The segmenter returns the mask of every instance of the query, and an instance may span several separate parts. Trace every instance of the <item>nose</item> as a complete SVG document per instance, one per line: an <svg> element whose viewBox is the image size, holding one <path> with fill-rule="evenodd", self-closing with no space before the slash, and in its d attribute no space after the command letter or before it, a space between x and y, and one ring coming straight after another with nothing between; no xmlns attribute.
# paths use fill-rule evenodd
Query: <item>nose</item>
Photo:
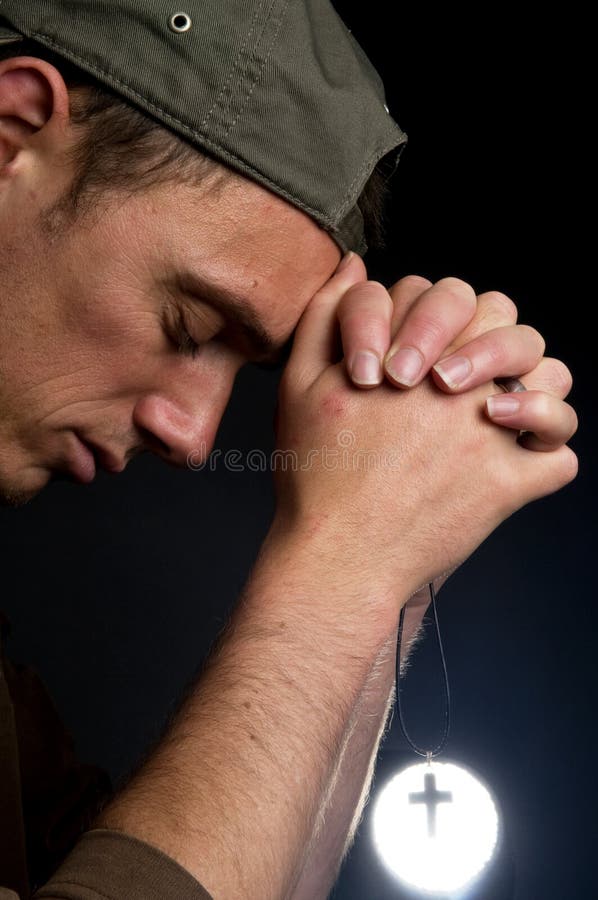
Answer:
<svg viewBox="0 0 598 900"><path fill-rule="evenodd" d="M141 434L144 447L160 456L169 463L180 467L204 461L211 451L221 419L231 394L236 375L244 361L238 356L222 346L220 353L215 347L203 353L200 359L196 360L180 356L170 365L155 387L138 398L133 410L133 424Z"/></svg>

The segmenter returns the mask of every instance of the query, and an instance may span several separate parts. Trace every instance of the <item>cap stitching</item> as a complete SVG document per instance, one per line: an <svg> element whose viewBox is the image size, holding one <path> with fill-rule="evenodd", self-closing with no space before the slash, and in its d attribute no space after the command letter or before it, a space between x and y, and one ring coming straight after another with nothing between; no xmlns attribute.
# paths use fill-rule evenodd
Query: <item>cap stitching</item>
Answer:
<svg viewBox="0 0 598 900"><path fill-rule="evenodd" d="M259 7L255 12L253 20L250 28L230 70L226 80L208 112L200 124L199 128L203 128L208 122L214 110L219 103L233 77L235 70L239 64L239 61L248 43L255 28L258 17L261 13L264 7L266 0L262 0ZM230 97L228 102L230 103Z"/></svg>
<svg viewBox="0 0 598 900"><path fill-rule="evenodd" d="M202 133L189 126L154 102L145 97L125 81L90 62L85 58L79 55L44 33L36 32L31 32L31 36L41 39L51 46L55 46L71 59L81 62L88 69L101 75L115 83L127 89L134 96L168 120L176 123L184 131L190 135L199 138L211 147L216 149L225 156L236 161L258 175L266 182L274 187L276 192L280 193L305 211L318 215L322 223L334 227L336 222L321 211L310 206L299 198L289 192L243 159L214 141Z"/></svg>
<svg viewBox="0 0 598 900"><path fill-rule="evenodd" d="M196 129L191 127L156 103L146 97L119 77L96 65L45 33L32 31L31 37L39 39L49 45L57 48L68 57L83 64L83 67L102 76L112 82L125 88L144 105L154 110L167 120L176 124L185 133L201 140L207 147L215 150L226 159L236 161L244 170L257 174L261 183L272 187L276 193L284 197L304 211L311 215L322 225L326 227L333 233L341 234L338 223L338 217L345 218L345 212L357 204L351 199L336 209L333 218L308 204L257 169L241 157L221 145ZM385 141L374 148L345 192L350 193L354 186L375 158L386 145ZM408 137L405 134L400 144L389 147L387 153L394 146L404 146ZM401 130L395 122L395 129ZM245 102L249 99L249 94Z"/></svg>
<svg viewBox="0 0 598 900"><path fill-rule="evenodd" d="M263 42L267 47L267 38L264 39L277 0L269 0L269 6L261 24L260 32L254 40L252 48L247 51L243 67L239 66L236 81L230 89L230 94L226 104L222 105L221 113L215 126L218 130L218 140L226 137L232 125L242 112L244 103L242 92L246 89L245 85L249 85L259 77L259 71L255 70L259 63L261 49L259 45ZM235 116L235 108L241 105Z"/></svg>
<svg viewBox="0 0 598 900"><path fill-rule="evenodd" d="M284 16L288 8L288 0L284 0L280 5L285 7L281 15L277 26L271 38L269 50L265 57L263 57L261 65L253 80L253 83L245 98L239 108L236 116L230 124L222 137L227 137L238 121L251 97L263 73L265 65L270 57L275 42L283 22Z"/></svg>

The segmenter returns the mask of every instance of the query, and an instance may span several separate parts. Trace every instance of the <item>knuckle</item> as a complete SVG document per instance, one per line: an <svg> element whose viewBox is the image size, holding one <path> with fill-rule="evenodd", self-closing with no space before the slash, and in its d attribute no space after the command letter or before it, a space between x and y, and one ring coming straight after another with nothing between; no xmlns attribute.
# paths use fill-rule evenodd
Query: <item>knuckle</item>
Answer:
<svg viewBox="0 0 598 900"><path fill-rule="evenodd" d="M375 296L379 294L388 294L386 287L378 281L369 280L357 283L348 288L348 289L344 296L351 296L355 294L359 294L365 296Z"/></svg>
<svg viewBox="0 0 598 900"><path fill-rule="evenodd" d="M469 300L476 301L475 291L471 285L463 280L452 276L448 276L438 280L434 286L440 288L458 301L462 301L465 296Z"/></svg>
<svg viewBox="0 0 598 900"><path fill-rule="evenodd" d="M410 325L414 335L416 343L421 343L425 345L435 342L444 335L445 330L443 321L437 317L421 312L413 319Z"/></svg>
<svg viewBox="0 0 598 900"><path fill-rule="evenodd" d="M508 361L508 351L501 331L487 333L484 342L484 349L488 362L494 367L502 368Z"/></svg>
<svg viewBox="0 0 598 900"><path fill-rule="evenodd" d="M554 411L550 396L544 392L538 392L529 399L533 408L534 418L538 420L546 420L549 424L552 420Z"/></svg>
<svg viewBox="0 0 598 900"><path fill-rule="evenodd" d="M573 377L569 368L561 360L554 358L546 358L545 362L548 366L551 383L553 384L555 389L560 395L565 396L571 391L573 384Z"/></svg>
<svg viewBox="0 0 598 900"><path fill-rule="evenodd" d="M518 316L518 308L511 298L501 292L492 290L483 294L484 301L491 310L510 323L515 324Z"/></svg>
<svg viewBox="0 0 598 900"><path fill-rule="evenodd" d="M400 287L415 288L420 288L424 290L432 286L432 282L423 276L415 274L410 274L402 278L396 283L395 287L402 286Z"/></svg>
<svg viewBox="0 0 598 900"><path fill-rule="evenodd" d="M338 312L340 316L357 312L363 304L369 305L375 303L378 308L380 303L384 304L390 312L393 306L392 300L386 288L380 282L372 281L368 281L358 283L349 287L339 302Z"/></svg>
<svg viewBox="0 0 598 900"><path fill-rule="evenodd" d="M535 342L541 355L542 355L546 346L545 340L541 333L537 329L532 326L522 324L518 326L529 338L531 341Z"/></svg>
<svg viewBox="0 0 598 900"><path fill-rule="evenodd" d="M574 451L567 447L563 447L561 455L560 472L563 485L569 483L575 479L579 470L579 463L578 458Z"/></svg>

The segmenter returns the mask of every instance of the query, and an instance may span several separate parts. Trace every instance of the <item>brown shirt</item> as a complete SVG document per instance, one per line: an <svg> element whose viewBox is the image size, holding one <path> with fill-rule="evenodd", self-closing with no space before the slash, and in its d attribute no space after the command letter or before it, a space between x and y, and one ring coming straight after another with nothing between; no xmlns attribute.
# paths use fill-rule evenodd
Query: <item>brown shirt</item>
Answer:
<svg viewBox="0 0 598 900"><path fill-rule="evenodd" d="M101 768L78 762L74 752L74 744L40 678L31 667L14 664L4 653L3 641L10 629L9 618L0 610L0 900L146 900L211 900L210 896L190 873L162 851L134 837L112 830L91 828L91 824L112 792L110 778Z"/></svg>

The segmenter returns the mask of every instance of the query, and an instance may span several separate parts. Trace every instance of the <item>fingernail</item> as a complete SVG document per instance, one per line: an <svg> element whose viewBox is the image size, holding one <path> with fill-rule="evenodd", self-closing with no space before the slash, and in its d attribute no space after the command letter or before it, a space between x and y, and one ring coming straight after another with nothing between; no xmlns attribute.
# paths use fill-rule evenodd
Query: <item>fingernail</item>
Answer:
<svg viewBox="0 0 598 900"><path fill-rule="evenodd" d="M351 374L352 380L360 384L371 385L380 383L381 379L381 366L379 358L373 353L369 351L359 351L355 354L351 368Z"/></svg>
<svg viewBox="0 0 598 900"><path fill-rule="evenodd" d="M349 251L341 260L336 270L335 274L339 273L345 269L351 261L354 255L355 255L353 251Z"/></svg>
<svg viewBox="0 0 598 900"><path fill-rule="evenodd" d="M510 415L517 412L520 408L520 402L517 398L508 396L488 397L486 401L487 409L490 416L495 417Z"/></svg>
<svg viewBox="0 0 598 900"><path fill-rule="evenodd" d="M454 356L443 360L432 367L436 371L446 385L452 388L457 388L471 375L473 366L468 358L459 356Z"/></svg>
<svg viewBox="0 0 598 900"><path fill-rule="evenodd" d="M386 371L397 381L406 386L412 386L417 379L424 365L424 360L422 354L414 348L401 348L392 355L386 362Z"/></svg>

